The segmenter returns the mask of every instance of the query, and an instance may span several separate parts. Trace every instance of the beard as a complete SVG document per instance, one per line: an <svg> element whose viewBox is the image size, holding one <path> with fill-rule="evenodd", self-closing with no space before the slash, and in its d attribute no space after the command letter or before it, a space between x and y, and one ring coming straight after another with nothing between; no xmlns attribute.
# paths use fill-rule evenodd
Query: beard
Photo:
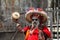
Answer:
<svg viewBox="0 0 60 40"><path fill-rule="evenodd" d="M40 26L39 25L39 21L33 21L32 24L33 28Z"/></svg>

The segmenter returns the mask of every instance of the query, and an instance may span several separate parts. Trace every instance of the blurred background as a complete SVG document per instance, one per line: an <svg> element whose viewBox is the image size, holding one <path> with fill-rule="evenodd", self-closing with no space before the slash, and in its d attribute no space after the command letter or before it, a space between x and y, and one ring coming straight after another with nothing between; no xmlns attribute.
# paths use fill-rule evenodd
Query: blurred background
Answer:
<svg viewBox="0 0 60 40"><path fill-rule="evenodd" d="M60 40L59 37L60 39L60 0L0 0L0 40L23 40L25 35L24 34L17 31L16 27L16 23L15 23L11 20L11 16L12 12L15 12L16 11L20 13L21 15L20 20L19 18L19 22L22 24L22 28L23 27L27 25L29 25L29 23L25 20L25 16L26 10L30 8L30 7L41 8L45 11L46 11L49 17L47 23L46 24L51 31L53 35L53 39L56 40Z"/></svg>

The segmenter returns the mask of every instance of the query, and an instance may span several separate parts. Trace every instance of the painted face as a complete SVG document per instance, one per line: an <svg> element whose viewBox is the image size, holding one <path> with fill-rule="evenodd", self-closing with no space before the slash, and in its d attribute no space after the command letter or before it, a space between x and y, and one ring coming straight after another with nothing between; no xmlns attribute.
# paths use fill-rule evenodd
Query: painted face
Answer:
<svg viewBox="0 0 60 40"><path fill-rule="evenodd" d="M36 17L32 17L32 27L37 27L39 25L39 21L41 21Z"/></svg>

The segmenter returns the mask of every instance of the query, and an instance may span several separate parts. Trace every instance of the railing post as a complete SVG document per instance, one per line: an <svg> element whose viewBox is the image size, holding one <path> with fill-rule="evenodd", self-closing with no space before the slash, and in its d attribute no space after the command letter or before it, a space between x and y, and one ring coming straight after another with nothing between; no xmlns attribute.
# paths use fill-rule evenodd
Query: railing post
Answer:
<svg viewBox="0 0 60 40"><path fill-rule="evenodd" d="M52 17L53 17L52 13L53 11L52 8L47 8L46 10L49 14L50 15L49 18L50 24L49 22L50 30L52 35L50 36L52 36L51 40L53 40L53 34L52 27L53 29L52 23L53 25L53 21ZM51 12L49 12L50 10ZM51 11L51 10L52 10L52 11Z"/></svg>
<svg viewBox="0 0 60 40"><path fill-rule="evenodd" d="M58 20L59 22L58 15L59 11L58 10L57 12L57 40L59 40L59 29ZM58 8L57 6L57 11L58 9Z"/></svg>

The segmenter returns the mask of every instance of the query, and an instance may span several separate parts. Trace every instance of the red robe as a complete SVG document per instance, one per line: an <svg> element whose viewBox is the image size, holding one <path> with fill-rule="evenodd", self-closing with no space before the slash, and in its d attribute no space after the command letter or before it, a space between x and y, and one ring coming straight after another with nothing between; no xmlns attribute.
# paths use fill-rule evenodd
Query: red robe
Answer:
<svg viewBox="0 0 60 40"><path fill-rule="evenodd" d="M38 40L38 31L40 31L36 28L31 35L29 32L25 32L27 33L25 37L25 40ZM29 27L26 27L22 30L29 31Z"/></svg>
<svg viewBox="0 0 60 40"><path fill-rule="evenodd" d="M28 32L28 36L26 35L28 37L25 37L25 40L38 40L38 36L39 30L37 29L35 29L33 33L34 34L29 34ZM51 37L51 33L45 25L42 30L48 37ZM24 27L23 29L25 32L30 29L29 26Z"/></svg>
<svg viewBox="0 0 60 40"><path fill-rule="evenodd" d="M42 29L45 34L50 38L51 38L51 31L49 31L49 29L45 26L44 25L43 29Z"/></svg>

